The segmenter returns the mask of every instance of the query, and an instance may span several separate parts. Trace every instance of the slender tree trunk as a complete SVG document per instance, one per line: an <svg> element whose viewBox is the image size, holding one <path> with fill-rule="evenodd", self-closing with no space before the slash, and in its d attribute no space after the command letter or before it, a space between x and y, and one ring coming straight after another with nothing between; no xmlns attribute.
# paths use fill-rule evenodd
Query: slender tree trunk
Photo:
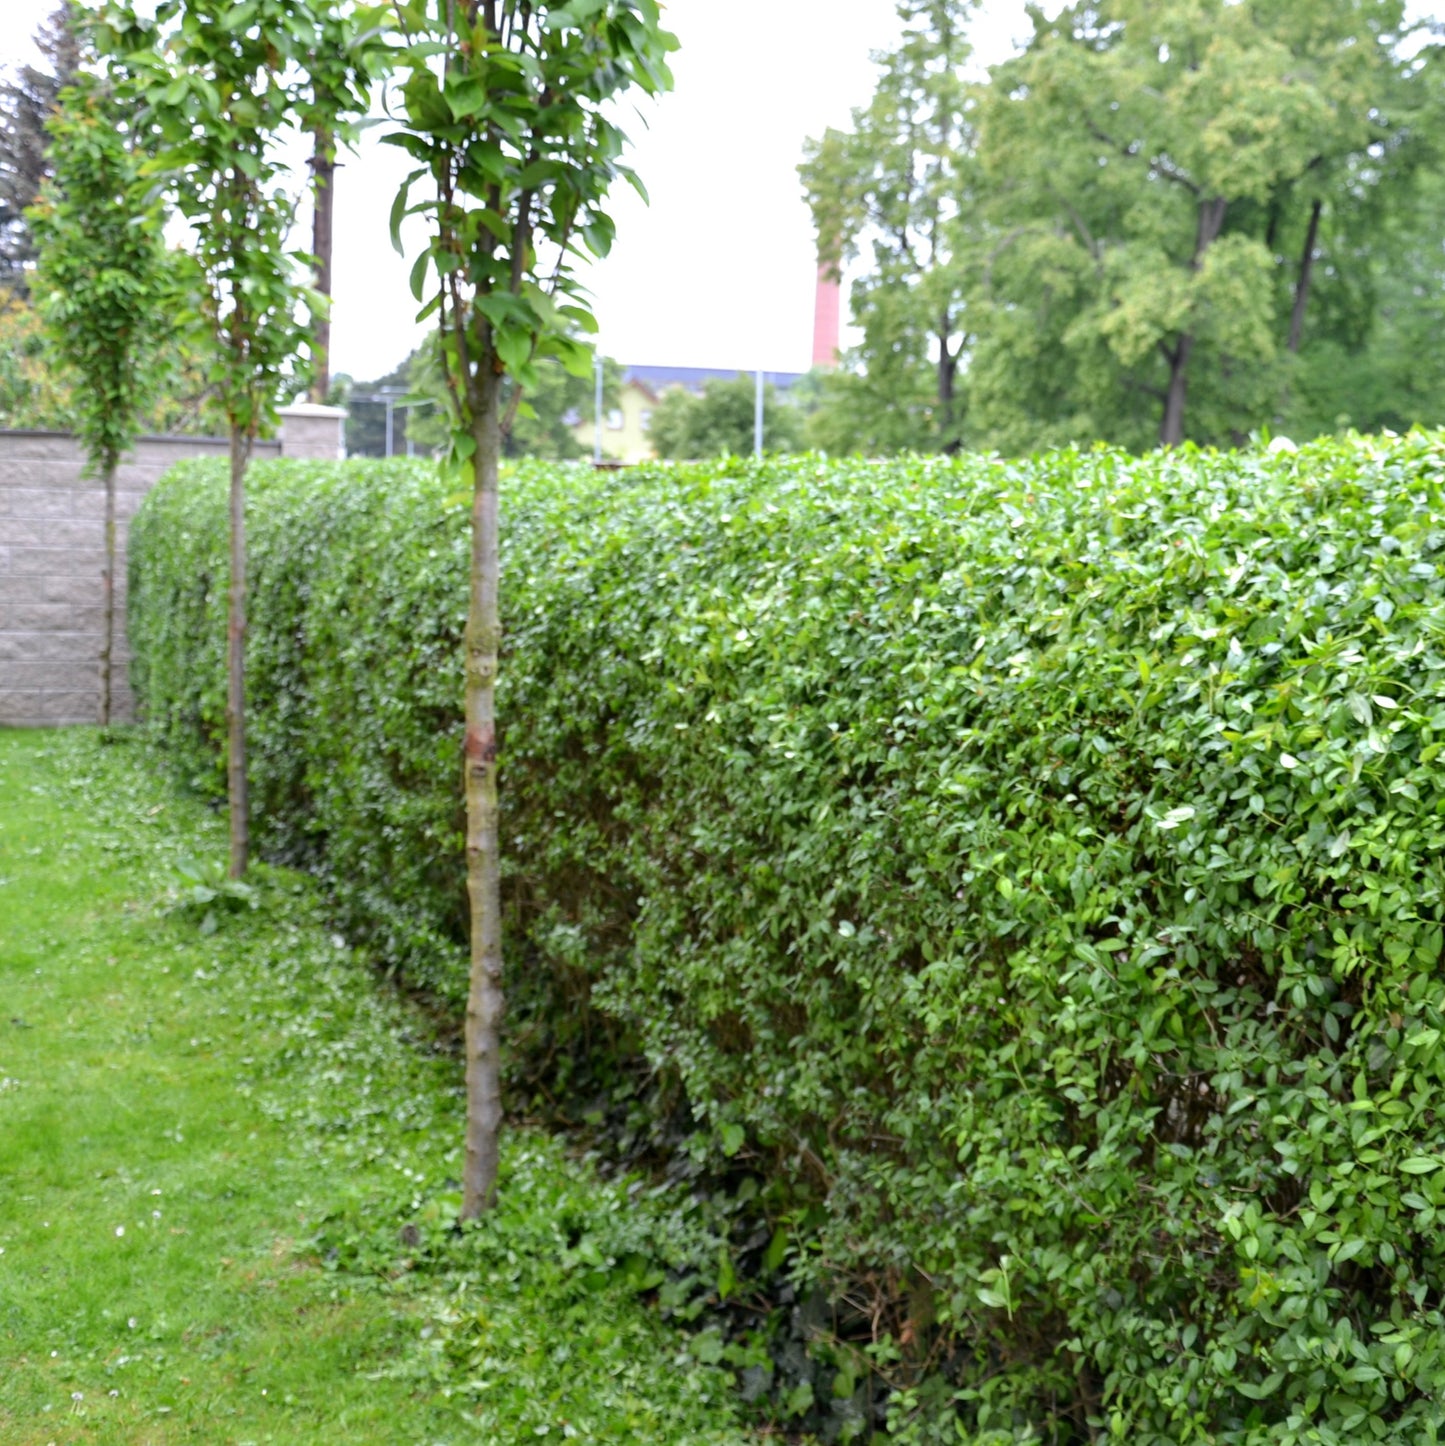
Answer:
<svg viewBox="0 0 1445 1446"><path fill-rule="evenodd" d="M938 395L941 426L940 430L945 434L944 451L957 451L957 444L949 434L952 430L959 354L950 351L949 340L951 329L946 312L941 319L938 335L940 347L938 367Z"/></svg>
<svg viewBox="0 0 1445 1446"><path fill-rule="evenodd" d="M938 334L939 345L938 378L938 396L940 407L946 418L951 416L955 387L956 358L951 352L949 346L950 329L948 323L949 319L946 315L941 319Z"/></svg>
<svg viewBox="0 0 1445 1446"><path fill-rule="evenodd" d="M104 508L103 633L100 660L100 681L101 689L99 719L102 726L108 726L112 721L115 596L116 533L116 464L114 460L106 460L103 479L105 496Z"/></svg>
<svg viewBox="0 0 1445 1446"><path fill-rule="evenodd" d="M1277 195L1271 198L1269 213L1269 217L1264 244L1273 256L1275 251L1280 217L1280 207Z"/></svg>
<svg viewBox="0 0 1445 1446"><path fill-rule="evenodd" d="M1180 334L1174 346L1165 352L1171 367L1160 431L1160 444L1165 447L1179 446L1184 440L1185 415L1189 363L1196 339L1190 331ZM1198 272L1202 265L1205 254L1221 232L1228 204L1224 196L1200 200L1195 247L1190 264L1191 271Z"/></svg>
<svg viewBox="0 0 1445 1446"><path fill-rule="evenodd" d="M491 367L483 363L473 431L475 480L472 520L470 598L465 640L466 688L465 781L467 821L467 865L471 942L470 986L466 1016L466 1079L467 1113L462 1218L473 1218L495 1202L502 1109L500 1081L500 1028L503 1011L499 832L495 690L501 639L499 604L498 481L500 450L500 380Z"/></svg>
<svg viewBox="0 0 1445 1446"><path fill-rule="evenodd" d="M244 674L246 631L246 554L244 500L244 481L252 443L233 425L230 438L230 582L228 606L228 693L227 716L228 750L228 790L230 837L229 876L235 880L245 876L249 852L249 806L247 785Z"/></svg>
<svg viewBox="0 0 1445 1446"><path fill-rule="evenodd" d="M1303 329L1311 287L1314 262L1322 211L1322 200L1316 199L1313 203L1304 246L1301 257L1289 332L1288 351L1298 354L1302 341Z"/></svg>
<svg viewBox="0 0 1445 1446"><path fill-rule="evenodd" d="M313 253L316 265L315 288L330 302L332 290L335 154L334 136L322 127L314 133L314 151L311 163L314 181ZM325 404L330 388L330 324L329 304L326 313L315 318L312 342L313 363L312 402Z"/></svg>
<svg viewBox="0 0 1445 1446"><path fill-rule="evenodd" d="M1169 354L1170 373L1160 432L1161 446L1170 447L1181 445L1184 439L1184 426L1187 391L1188 366L1194 343L1194 336L1186 334L1180 338L1174 349Z"/></svg>

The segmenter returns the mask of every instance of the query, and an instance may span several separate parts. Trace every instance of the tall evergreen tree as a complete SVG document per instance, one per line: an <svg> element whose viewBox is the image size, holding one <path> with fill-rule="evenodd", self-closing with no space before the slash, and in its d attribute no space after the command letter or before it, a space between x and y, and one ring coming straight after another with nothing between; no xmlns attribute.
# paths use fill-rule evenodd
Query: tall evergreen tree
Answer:
<svg viewBox="0 0 1445 1446"><path fill-rule="evenodd" d="M23 65L0 84L0 285L16 295L28 294L28 270L36 258L36 245L24 213L38 199L43 183L49 175L47 122L57 109L59 93L79 74L82 51L76 24L78 11L75 0L64 0L42 25L35 41L47 66Z"/></svg>

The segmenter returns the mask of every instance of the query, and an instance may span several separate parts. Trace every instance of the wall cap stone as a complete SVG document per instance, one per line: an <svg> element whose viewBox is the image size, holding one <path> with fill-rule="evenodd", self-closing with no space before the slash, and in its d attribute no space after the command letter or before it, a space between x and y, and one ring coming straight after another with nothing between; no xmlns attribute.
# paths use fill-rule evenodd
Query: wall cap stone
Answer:
<svg viewBox="0 0 1445 1446"><path fill-rule="evenodd" d="M345 420L350 413L344 408L306 402L280 408L277 414L282 418L288 417Z"/></svg>

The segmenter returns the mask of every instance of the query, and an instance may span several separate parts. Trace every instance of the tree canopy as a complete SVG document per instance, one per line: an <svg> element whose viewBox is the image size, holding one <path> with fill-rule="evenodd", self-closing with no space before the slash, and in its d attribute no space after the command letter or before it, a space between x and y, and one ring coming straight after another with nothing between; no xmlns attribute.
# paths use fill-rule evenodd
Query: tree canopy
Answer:
<svg viewBox="0 0 1445 1446"><path fill-rule="evenodd" d="M734 378L713 378L706 382L700 395L677 386L664 391L653 410L647 434L661 458L700 459L728 454L746 456L754 453L756 438L756 379L742 372ZM781 397L773 383L764 382L764 450L769 453L795 452L803 448L803 422L801 412Z"/></svg>
<svg viewBox="0 0 1445 1446"><path fill-rule="evenodd" d="M1134 447L1188 440L1228 444L1261 427L1331 429L1343 415L1362 426L1445 417L1445 394L1428 364L1397 386L1419 312L1401 304L1403 285L1427 295L1439 269L1438 182L1445 146L1436 49L1397 0L1077 0L1051 19L1033 10L1034 33L1021 53L973 83L963 77L968 4L904 0L905 41L882 61L876 96L851 127L811 145L801 171L822 236L843 235L872 257L852 296L863 339L847 373L826 386L820 427L866 447L978 445L1016 453L1066 441L1103 439ZM1330 378L1351 377L1349 409L1329 401ZM914 423L880 427L890 406Z"/></svg>
<svg viewBox="0 0 1445 1446"><path fill-rule="evenodd" d="M132 444L161 385L164 342L174 325L164 311L184 296L178 256L167 252L163 238L165 211L155 193L147 194L140 175L141 159L113 95L87 75L61 94L63 103L49 121L52 172L28 218L39 250L33 289L49 331L56 365L74 379L75 426L97 473L112 471Z"/></svg>

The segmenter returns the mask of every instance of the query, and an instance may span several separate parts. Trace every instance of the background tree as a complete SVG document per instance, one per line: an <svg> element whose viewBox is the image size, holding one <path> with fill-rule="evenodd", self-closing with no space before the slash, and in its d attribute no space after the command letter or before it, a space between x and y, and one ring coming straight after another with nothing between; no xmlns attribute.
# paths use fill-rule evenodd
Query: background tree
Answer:
<svg viewBox="0 0 1445 1446"><path fill-rule="evenodd" d="M820 235L843 237L839 255L868 261L851 299L864 340L843 371L819 380L809 439L829 450L885 451L968 443L1013 452L1100 438L1137 448L1185 439L1230 444L1262 424L1309 428L1349 409L1321 410L1333 379L1349 373L1356 398L1383 392L1363 375L1419 341L1396 283L1428 178L1440 173L1444 136L1436 51L1406 19L1402 0L1077 0L1051 19L1034 10L1034 34L1022 53L971 86L960 72L969 6L912 0L900 10L909 30L901 49L884 56L875 100L847 132L832 132L808 148L802 172ZM1408 378L1416 412L1431 392L1429 362ZM1413 233L1426 272L1434 245L1423 229ZM1417 299L1430 288L1408 262Z"/></svg>
<svg viewBox="0 0 1445 1446"><path fill-rule="evenodd" d="M739 372L736 378L707 380L700 395L681 387L669 388L657 399L647 433L660 458L701 459L723 455L748 456L754 453L756 436L756 378ZM764 383L764 447L767 452L795 452L803 447L803 415L780 396L772 383Z"/></svg>
<svg viewBox="0 0 1445 1446"><path fill-rule="evenodd" d="M789 404L797 408L808 447L835 455L855 454L878 457L902 452L938 450L941 445L934 425L936 394L931 366L910 366L901 354L874 354L873 345L882 339L880 330L865 330L865 343L845 357L842 367L812 371L790 388ZM963 397L956 394L955 405L961 405Z"/></svg>
<svg viewBox="0 0 1445 1446"><path fill-rule="evenodd" d="M163 243L164 208L142 190L138 158L123 114L106 90L88 75L61 93L62 106L49 120L51 173L29 218L39 251L34 288L58 367L74 376L74 427L104 490L104 621L101 650L99 720L105 726L112 720L117 467L133 444L159 388L166 301L175 301L174 270Z"/></svg>
<svg viewBox="0 0 1445 1446"><path fill-rule="evenodd" d="M76 428L75 374L61 365L53 346L47 343L45 327L33 298L28 300L0 296L0 427L67 431ZM140 429L142 433L215 437L226 433L226 422L209 379L208 344L187 326L166 332L162 340L161 387L147 405ZM188 297L190 267L183 256L171 252L172 279L177 288L176 315L194 306Z"/></svg>
<svg viewBox="0 0 1445 1446"><path fill-rule="evenodd" d="M439 375L431 387L416 380L424 375L423 358L431 342L424 342L386 374L370 380L355 380L345 373L333 377L325 401L346 408L345 443L348 456L386 457L386 394L392 394L392 437L393 455L421 450L423 455L432 455L440 445L443 451L449 431L444 414L439 422L434 413L445 406ZM427 403L413 408L401 405L410 399Z"/></svg>
<svg viewBox="0 0 1445 1446"><path fill-rule="evenodd" d="M400 192L393 214L394 238L407 211L422 213L431 225L429 243L412 272L422 317L438 317L452 431L450 464L472 483L472 562L465 650L467 864L471 919L471 981L466 1024L467 1118L463 1215L473 1217L494 1200L502 1112L499 1070L500 1026L503 1007L495 695L499 653L498 470L507 424L503 403L508 374L515 385L508 412L538 383L540 363L552 357L581 376L590 371L591 354L572 334L596 329L572 269L581 254L606 255L615 229L602 207L612 182L630 173L620 160L626 139L609 114L608 102L631 87L653 94L671 85L664 56L676 43L661 27L657 0L413 0L393 6L409 48L398 52L404 127L390 138L420 163ZM431 184L421 200L411 200L423 177Z"/></svg>
<svg viewBox="0 0 1445 1446"><path fill-rule="evenodd" d="M853 319L864 335L853 361L865 369L868 381L861 386L845 371L821 389L819 427L837 432L831 450L880 449L953 450L962 439L963 409L958 382L969 342L965 284L975 243L973 235L974 146L971 96L961 70L971 53L966 33L976 0L900 0L897 9L905 34L898 49L876 57L882 71L870 106L853 112L851 131L828 130L820 141L808 141L800 171L826 261L836 267L867 250L871 265L851 291Z"/></svg>
<svg viewBox="0 0 1445 1446"><path fill-rule="evenodd" d="M73 82L79 72L82 54L76 23L79 12L74 0L66 0L53 11L36 35L36 44L49 68L24 65L0 84L0 284L22 297L28 291L28 270L35 260L36 248L24 211L37 200L49 169L46 154L49 142L46 126L57 105L60 92Z"/></svg>
<svg viewBox="0 0 1445 1446"><path fill-rule="evenodd" d="M151 154L149 172L163 181L195 233L195 252L203 282L201 316L215 344L212 378L228 424L231 471L227 758L231 877L244 875L249 856L249 812L246 773L244 663L246 627L245 477L255 439L273 423L280 393L297 389L306 375L297 358L311 331L303 311L312 296L286 246L295 210L276 151L276 141L303 112L314 126L322 120L321 92L314 93L301 66L325 44L354 46L376 18L370 12L345 10L332 0L162 0L153 19L145 19L129 0L113 0L103 10L102 45L142 106L140 118ZM359 55L352 55L353 88L338 84L325 103L334 106L332 130L367 107ZM336 26L339 15L351 17L344 32Z"/></svg>
<svg viewBox="0 0 1445 1446"><path fill-rule="evenodd" d="M1319 277L1309 328L1281 423L1288 436L1303 437L1352 427L1365 432L1387 428L1402 434L1414 425L1435 426L1445 420L1445 353L1438 340L1445 332L1445 176L1429 172L1411 184L1410 193L1373 219L1367 238L1352 235L1332 204L1320 229Z"/></svg>
<svg viewBox="0 0 1445 1446"><path fill-rule="evenodd" d="M9 294L0 296L0 427L14 429L69 430L74 422L73 387L55 368L46 343L44 325L32 303Z"/></svg>
<svg viewBox="0 0 1445 1446"><path fill-rule="evenodd" d="M992 193L994 221L1016 249L990 267L980 331L976 368L993 376L988 401L1001 408L1009 396L1044 423L1081 414L1093 419L1101 434L1138 444L1152 409L1159 441L1230 440L1275 416L1305 334L1322 219L1333 197L1374 190L1418 137L1418 68L1403 58L1401 0L1301 0L1285 7L1263 0L1102 1L1069 5L1052 22L1035 13L1036 34L1023 55L994 71L980 110L980 165ZM1036 391L1009 364L1023 358L1009 320L1032 330L1048 360L1067 359L1074 383L1052 397L1058 378ZM1103 415L1081 379L1108 377L1114 415Z"/></svg>

